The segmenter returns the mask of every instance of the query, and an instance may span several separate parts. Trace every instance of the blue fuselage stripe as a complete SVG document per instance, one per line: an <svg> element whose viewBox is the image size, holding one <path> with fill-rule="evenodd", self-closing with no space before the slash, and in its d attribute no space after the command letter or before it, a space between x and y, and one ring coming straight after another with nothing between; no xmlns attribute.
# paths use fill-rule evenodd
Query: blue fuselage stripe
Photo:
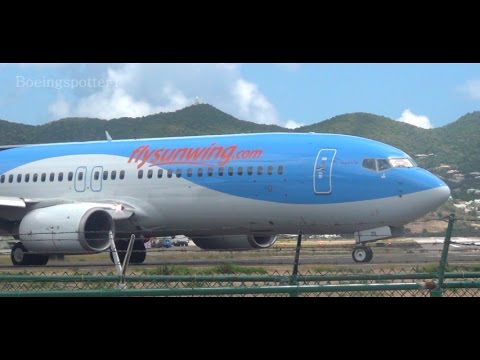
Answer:
<svg viewBox="0 0 480 360"><path fill-rule="evenodd" d="M15 148L0 152L0 174L11 173L17 168L39 160L52 159L52 168L55 164L55 158L71 155L112 155L125 157L125 168L129 171L142 169L146 172L151 169L182 170L182 178L200 186L238 197L283 203L302 204L325 204L369 200L413 193L445 185L442 181L421 168L394 168L381 173L362 168L363 159L371 158L408 157L404 152L391 146L367 139L349 136L324 134L290 134L274 133L241 135L111 141L30 146ZM313 190L315 180L319 189L331 189L328 194ZM327 173L322 166L330 166L328 157L332 155L336 153ZM332 149L324 159L319 152L323 149ZM197 176L197 168L203 168L203 176ZM186 177L187 170L191 168L194 176ZM257 168L263 166L263 174L257 175ZM223 176L219 176L218 171L221 166L224 170ZM213 168L213 176L208 175L208 167ZM272 175L268 174L268 166L273 166ZM233 176L228 175L229 167L233 167ZM323 186L321 181L328 181L332 184ZM278 166L283 167L283 173L278 173ZM248 167L253 167L253 174L248 173ZM241 175L237 174L240 166L243 170Z"/></svg>

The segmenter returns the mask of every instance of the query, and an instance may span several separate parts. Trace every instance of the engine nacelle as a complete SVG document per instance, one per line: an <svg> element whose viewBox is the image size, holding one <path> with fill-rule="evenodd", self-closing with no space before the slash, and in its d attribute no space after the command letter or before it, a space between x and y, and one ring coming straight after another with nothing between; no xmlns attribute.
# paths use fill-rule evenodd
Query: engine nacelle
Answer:
<svg viewBox="0 0 480 360"><path fill-rule="evenodd" d="M74 204L65 204L42 208L33 210L25 215L21 222L19 227L20 239L27 250L34 252L45 253L69 253L98 252L106 250L110 246L109 239L109 231L115 232L115 226L114 221L108 210L101 208L98 204L84 203L78 203Z"/></svg>
<svg viewBox="0 0 480 360"><path fill-rule="evenodd" d="M235 250L239 250L243 249L246 250L267 248L273 245L277 239L277 235L220 235L216 236L196 237L191 238L196 245L202 249L211 250L226 250L230 249Z"/></svg>

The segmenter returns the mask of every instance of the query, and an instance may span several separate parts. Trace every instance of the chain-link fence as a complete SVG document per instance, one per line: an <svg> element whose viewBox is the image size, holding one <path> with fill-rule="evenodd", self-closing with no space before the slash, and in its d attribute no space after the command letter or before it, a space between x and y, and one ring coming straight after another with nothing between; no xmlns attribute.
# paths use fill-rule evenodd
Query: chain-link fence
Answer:
<svg viewBox="0 0 480 360"><path fill-rule="evenodd" d="M365 269L353 274L345 271L309 272L302 273L294 277L288 272L263 274L187 275L149 275L130 273L121 284L121 277L113 273L66 273L27 273L4 275L0 276L0 296L122 296L126 295L141 296L295 296L322 297L392 297L423 297L431 295L431 290L436 286L437 272L428 273L420 272L418 267L393 269ZM476 297L480 296L480 272L446 272L442 296L457 296Z"/></svg>
<svg viewBox="0 0 480 360"><path fill-rule="evenodd" d="M20 272L6 270L0 277L0 296L293 296L326 297L362 296L377 297L387 296L408 297L441 296L480 296L480 267L476 266L468 268L449 268L447 261L455 217L452 213L448 218L448 225L443 245L440 262L436 268L418 265L410 268L369 268L361 267L345 270L330 266L326 269L318 268L314 271L298 272L300 262L301 234L299 234L296 247L290 249L296 251L293 271L269 272L262 268L249 268L247 273L245 268L231 263L225 263L212 268L210 272L203 270L163 265L155 269L139 268L127 272L129 259L136 254L145 254L145 247L138 248L134 235L117 251L112 231L108 235L108 241L104 244L105 252L110 245L110 255L115 264L116 272L76 272L72 270L61 272L51 267L43 272L37 270L49 260L46 254L25 251L18 243L12 248L11 257L15 265L34 265L31 269ZM118 256L123 252L124 261ZM195 266L201 266L202 262L197 262ZM78 245L76 239L73 244Z"/></svg>

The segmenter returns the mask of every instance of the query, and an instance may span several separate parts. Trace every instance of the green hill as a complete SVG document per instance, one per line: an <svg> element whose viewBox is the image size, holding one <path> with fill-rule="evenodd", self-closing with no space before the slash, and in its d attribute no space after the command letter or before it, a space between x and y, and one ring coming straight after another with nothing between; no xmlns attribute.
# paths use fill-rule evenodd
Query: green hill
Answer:
<svg viewBox="0 0 480 360"><path fill-rule="evenodd" d="M381 141L401 149L412 155L423 153L430 153L437 149L441 144L441 140L431 130L419 128L415 126L400 122L381 116L365 113L352 113L350 114L340 115L330 119L312 125L301 127L294 131L300 132L335 133L359 136Z"/></svg>
<svg viewBox="0 0 480 360"><path fill-rule="evenodd" d="M175 112L157 114L136 118L123 118L108 120L85 118L67 118L37 126L33 126L4 122L0 122L0 133L3 135L5 125L6 136L0 137L1 144L38 143L45 143L99 140L105 139L105 130L109 132L114 139L142 138L218 134L289 131L281 127L273 125L262 125L251 122L239 120L207 104L186 107Z"/></svg>
<svg viewBox="0 0 480 360"><path fill-rule="evenodd" d="M480 112L475 112L466 114L456 121L443 127L431 130L448 145L448 151L442 152L442 155L451 163L455 164L460 169L465 172L480 172Z"/></svg>
<svg viewBox="0 0 480 360"><path fill-rule="evenodd" d="M8 145L29 143L32 135L36 128L35 126L21 124L0 120L0 145Z"/></svg>

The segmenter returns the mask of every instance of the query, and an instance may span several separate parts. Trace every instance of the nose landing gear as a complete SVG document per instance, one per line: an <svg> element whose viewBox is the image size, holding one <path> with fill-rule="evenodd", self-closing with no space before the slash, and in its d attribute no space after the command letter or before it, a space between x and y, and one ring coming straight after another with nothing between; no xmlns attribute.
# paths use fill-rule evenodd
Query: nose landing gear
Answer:
<svg viewBox="0 0 480 360"><path fill-rule="evenodd" d="M356 246L352 252L352 257L355 262L365 263L371 261L373 257L373 252L371 248L367 246L363 245L359 246Z"/></svg>

